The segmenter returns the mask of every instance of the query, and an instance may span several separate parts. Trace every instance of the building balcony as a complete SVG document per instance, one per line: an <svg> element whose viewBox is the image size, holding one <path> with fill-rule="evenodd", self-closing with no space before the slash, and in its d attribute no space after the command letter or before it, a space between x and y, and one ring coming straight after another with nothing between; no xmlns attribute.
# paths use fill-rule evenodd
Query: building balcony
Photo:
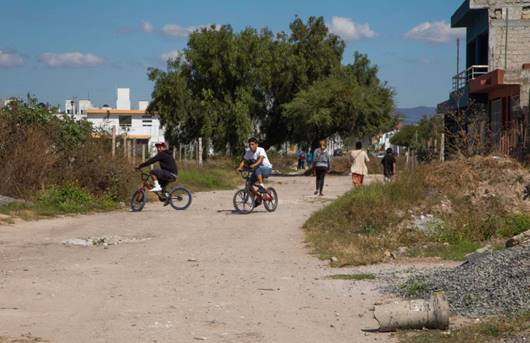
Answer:
<svg viewBox="0 0 530 343"><path fill-rule="evenodd" d="M489 65L473 65L456 75L452 78L453 84L453 89L452 87L453 92L458 91L468 86L470 82L484 75L488 74L489 70Z"/></svg>

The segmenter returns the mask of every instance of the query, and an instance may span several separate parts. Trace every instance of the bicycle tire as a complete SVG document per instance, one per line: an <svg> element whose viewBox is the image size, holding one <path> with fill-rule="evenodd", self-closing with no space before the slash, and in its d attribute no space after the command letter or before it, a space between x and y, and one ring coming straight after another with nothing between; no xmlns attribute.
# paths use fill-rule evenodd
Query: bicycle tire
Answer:
<svg viewBox="0 0 530 343"><path fill-rule="evenodd" d="M169 203L173 209L178 210L185 210L191 205L192 201L192 193L187 188L180 186L176 186L178 187L173 188L169 194Z"/></svg>
<svg viewBox="0 0 530 343"><path fill-rule="evenodd" d="M242 189L237 191L234 195L233 200L233 204L236 211L241 214L248 214L252 212L254 208L254 202L255 198L253 194L245 189Z"/></svg>
<svg viewBox="0 0 530 343"><path fill-rule="evenodd" d="M263 201L263 202L265 209L269 212L273 212L277 209L278 203L278 197L277 193L275 189L271 187L267 187L267 192L265 195L271 196L271 199L266 199L264 196Z"/></svg>
<svg viewBox="0 0 530 343"><path fill-rule="evenodd" d="M135 191L132 196L131 198L130 207L133 212L141 212L144 207L147 201L147 196L144 190L142 189L138 189L140 190Z"/></svg>

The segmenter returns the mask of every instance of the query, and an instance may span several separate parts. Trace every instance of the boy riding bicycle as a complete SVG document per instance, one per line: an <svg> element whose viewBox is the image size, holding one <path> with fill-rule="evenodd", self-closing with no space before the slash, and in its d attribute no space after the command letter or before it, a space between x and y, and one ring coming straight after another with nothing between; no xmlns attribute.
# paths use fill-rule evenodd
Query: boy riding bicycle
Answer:
<svg viewBox="0 0 530 343"><path fill-rule="evenodd" d="M167 143L161 142L163 143L156 143L155 146L158 152L155 156L139 165L136 169L140 169L155 163L159 161L160 169L155 169L150 172L154 182L154 186L150 191L156 192L160 192L164 189L167 184L176 180L178 173L176 162L168 148Z"/></svg>
<svg viewBox="0 0 530 343"><path fill-rule="evenodd" d="M240 171L244 170L246 164L250 163L247 167L253 170L251 178L252 185L257 184L258 188L257 190L253 185L250 190L256 195L260 195L257 193L265 193L266 191L263 180L272 174L272 165L269 160L266 152L263 148L258 146L258 142L256 138L251 138L248 140L249 148L245 152L244 156L237 170ZM261 204L260 197L256 196L256 206Z"/></svg>

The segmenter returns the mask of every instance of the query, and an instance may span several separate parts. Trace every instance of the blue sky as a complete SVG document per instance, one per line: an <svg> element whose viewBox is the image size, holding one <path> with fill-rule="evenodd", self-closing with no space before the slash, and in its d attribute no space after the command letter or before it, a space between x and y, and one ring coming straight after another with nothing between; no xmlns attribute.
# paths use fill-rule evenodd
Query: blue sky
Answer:
<svg viewBox="0 0 530 343"><path fill-rule="evenodd" d="M323 16L331 30L346 39L345 63L350 63L356 50L367 54L380 69L380 77L388 82L397 92L396 100L399 107L432 106L446 99L456 67L455 57L456 53L455 39L458 34L448 28L450 17L463 0L364 0L329 0L325 1L279 0L255 1L247 0L217 1L137 0L88 1L72 0L0 0L0 99L12 96L24 97L28 91L43 101L63 105L66 98L90 98L95 105L109 104L115 106L116 87L130 87L134 107L137 100L148 100L153 86L147 79L146 71L149 66L161 67L165 65L161 56L185 48L187 40L186 32L194 27L211 24L231 24L236 31L248 26L259 28L267 26L274 31L288 31L288 26L296 14L304 19L310 16Z"/></svg>

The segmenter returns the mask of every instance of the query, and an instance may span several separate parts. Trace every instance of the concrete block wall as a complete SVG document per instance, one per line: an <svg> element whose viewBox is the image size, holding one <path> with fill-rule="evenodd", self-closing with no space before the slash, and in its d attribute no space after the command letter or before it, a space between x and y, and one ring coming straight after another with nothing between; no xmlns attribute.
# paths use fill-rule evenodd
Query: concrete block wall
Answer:
<svg viewBox="0 0 530 343"><path fill-rule="evenodd" d="M481 6L488 7L489 17L489 47L490 51L489 62L489 66L490 70L501 69L505 70L505 83L521 84L520 103L522 108L528 113L530 82L530 70L523 69L523 64L530 63L530 0L472 0L473 6ZM508 26L507 55L505 54L506 48L506 15L508 12Z"/></svg>

